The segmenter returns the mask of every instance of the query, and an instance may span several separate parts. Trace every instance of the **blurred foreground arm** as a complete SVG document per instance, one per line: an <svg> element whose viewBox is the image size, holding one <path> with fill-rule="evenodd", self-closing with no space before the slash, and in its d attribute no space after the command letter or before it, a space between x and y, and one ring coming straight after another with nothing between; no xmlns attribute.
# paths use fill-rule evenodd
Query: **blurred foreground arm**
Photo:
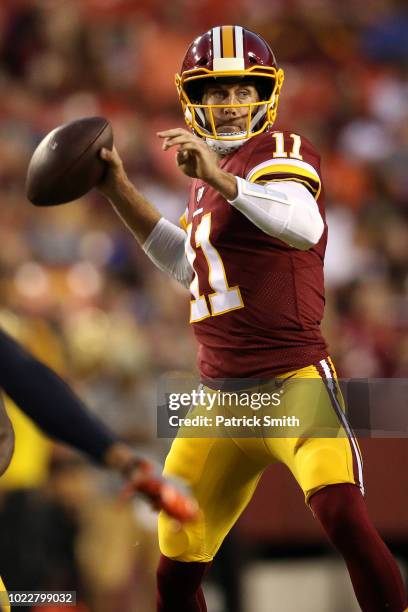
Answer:
<svg viewBox="0 0 408 612"><path fill-rule="evenodd" d="M108 448L119 439L90 413L81 400L57 374L27 351L5 332L0 329L0 386L5 392L21 409L30 418L48 435L61 441L85 453L99 463L104 463L104 456Z"/></svg>
<svg viewBox="0 0 408 612"><path fill-rule="evenodd" d="M128 492L141 494L154 508L163 510L181 521L195 517L196 505L187 492L163 479L152 463L138 456L132 448L123 442L98 419L91 414L81 400L59 376L44 364L39 361L3 331L0 329L0 386L19 407L29 417L48 435L85 453L99 463L117 471L126 479ZM0 408L0 474L4 472L10 461L13 449L13 432L6 411L1 403Z"/></svg>
<svg viewBox="0 0 408 612"><path fill-rule="evenodd" d="M9 419L3 402L0 395L0 477L5 472L9 465L11 460L14 448L14 433L13 428Z"/></svg>

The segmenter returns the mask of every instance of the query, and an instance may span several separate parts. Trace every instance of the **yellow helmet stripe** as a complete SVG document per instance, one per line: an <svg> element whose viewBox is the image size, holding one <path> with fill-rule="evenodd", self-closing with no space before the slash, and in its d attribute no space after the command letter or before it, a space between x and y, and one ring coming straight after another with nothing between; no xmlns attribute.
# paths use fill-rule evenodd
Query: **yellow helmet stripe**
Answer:
<svg viewBox="0 0 408 612"><path fill-rule="evenodd" d="M234 52L234 30L233 26L222 26L222 58L231 58L235 57Z"/></svg>

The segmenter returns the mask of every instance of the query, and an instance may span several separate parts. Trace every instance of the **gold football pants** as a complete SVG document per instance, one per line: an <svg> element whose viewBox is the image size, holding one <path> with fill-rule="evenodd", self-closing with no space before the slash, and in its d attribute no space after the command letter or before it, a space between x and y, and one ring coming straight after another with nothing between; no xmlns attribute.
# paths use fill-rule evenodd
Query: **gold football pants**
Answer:
<svg viewBox="0 0 408 612"><path fill-rule="evenodd" d="M284 374L259 387L258 391L281 394L281 403L268 411L282 425L273 431L271 426L230 428L221 429L215 426L211 429L181 427L165 461L164 476L181 478L189 485L200 506L199 520L180 526L162 512L159 516L159 541L161 552L167 557L182 561L210 561L218 550L223 540L249 502L265 467L276 462L282 462L289 468L304 493L307 502L312 494L325 486L341 483L354 483L363 491L361 454L356 440L346 418L344 404L331 359L326 359L317 364ZM211 415L214 422L215 415L242 416L242 410L236 406L222 407L218 404L210 412L207 405L196 407L189 413L189 417ZM286 426L289 415L296 415L298 426ZM264 410L256 410L259 419L266 414ZM205 387L208 394L218 393ZM246 414L253 415L255 411L247 409Z"/></svg>

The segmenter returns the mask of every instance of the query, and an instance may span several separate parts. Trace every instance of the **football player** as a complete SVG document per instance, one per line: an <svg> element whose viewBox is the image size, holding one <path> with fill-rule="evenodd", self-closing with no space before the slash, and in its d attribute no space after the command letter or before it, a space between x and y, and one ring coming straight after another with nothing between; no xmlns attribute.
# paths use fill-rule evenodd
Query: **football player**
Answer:
<svg viewBox="0 0 408 612"><path fill-rule="evenodd" d="M195 502L177 482L171 482L161 477L153 463L138 456L130 446L122 441L99 420L88 411L86 407L66 383L52 370L33 356L4 331L0 329L0 387L29 418L46 434L86 454L97 463L117 471L125 478L126 484L123 493L124 497L129 497L133 493L139 493L156 509L163 510L178 521L188 520L195 515ZM12 426L0 397L0 475L4 473L11 460L14 447L14 435Z"/></svg>
<svg viewBox="0 0 408 612"><path fill-rule="evenodd" d="M123 442L100 421L89 412L82 402L65 382L53 371L18 344L11 336L0 330L0 386L21 410L35 422L46 434L83 452L99 464L119 472L126 482L122 495L125 500L138 492L154 508L165 512L179 523L190 520L197 514L196 502L180 484L162 477L152 462L138 456L130 446ZM0 476L5 472L12 458L14 447L14 434L12 426L0 395ZM6 589L0 576L0 612L10 612Z"/></svg>
<svg viewBox="0 0 408 612"><path fill-rule="evenodd" d="M224 437L186 437L179 433L167 457L164 474L178 476L190 484L200 506L200 518L175 531L166 515L159 516L159 538L162 555L158 571L158 611L199 612L207 609L200 584L219 546L251 498L264 468L277 460L286 464L303 490L307 504L346 563L359 605L364 612L402 612L408 605L398 567L371 522L364 503L362 461L358 444L347 420L335 370L320 330L324 304L323 265L327 234L319 154L310 142L295 131L273 130L284 75L267 43L258 35L240 26L218 26L197 37L188 49L176 82L185 121L190 129L174 128L159 133L165 151L176 146L178 168L192 179L189 203L182 219L183 230L163 218L128 179L117 152L103 149L100 156L109 163L109 172L100 187L153 262L191 290L190 320L199 344L198 361L203 381L209 394L231 379L262 380L259 389L272 388L276 378L285 389L285 407L299 406L312 421L298 436ZM313 436L313 416L336 421L339 434L331 437Z"/></svg>

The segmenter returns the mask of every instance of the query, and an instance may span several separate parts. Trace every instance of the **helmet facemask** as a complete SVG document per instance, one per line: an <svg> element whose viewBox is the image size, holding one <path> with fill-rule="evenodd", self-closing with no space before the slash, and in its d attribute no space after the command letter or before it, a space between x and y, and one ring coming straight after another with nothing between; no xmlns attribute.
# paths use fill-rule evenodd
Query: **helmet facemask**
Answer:
<svg viewBox="0 0 408 612"><path fill-rule="evenodd" d="M283 81L283 71L274 67L254 66L253 68L240 72L229 71L224 73L219 72L215 75L206 69L192 70L176 76L176 84L186 123L197 135L205 139L208 145L220 153L226 154L239 147L250 138L264 131L275 122L280 91ZM255 86L259 95L259 101L233 104L202 104L204 86L209 80L220 83L231 82L251 81ZM248 108L245 130L238 132L221 133L217 132L214 115L214 108Z"/></svg>

